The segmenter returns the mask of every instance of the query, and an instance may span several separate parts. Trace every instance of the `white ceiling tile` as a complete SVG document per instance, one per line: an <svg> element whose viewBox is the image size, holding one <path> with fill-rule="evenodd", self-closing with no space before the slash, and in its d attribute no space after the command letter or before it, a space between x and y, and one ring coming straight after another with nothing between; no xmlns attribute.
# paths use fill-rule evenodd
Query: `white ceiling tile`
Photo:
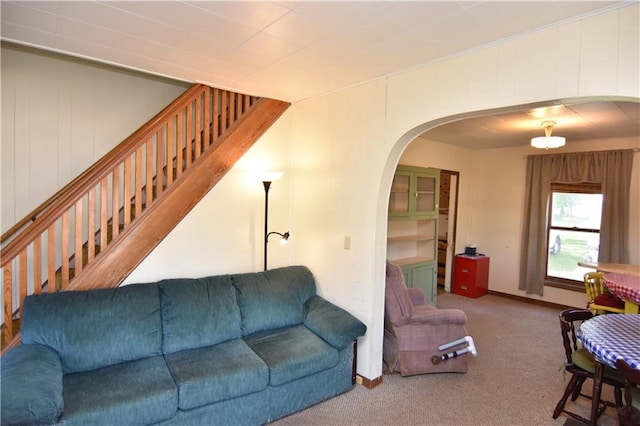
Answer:
<svg viewBox="0 0 640 426"><path fill-rule="evenodd" d="M62 2L58 1L2 1L2 12L4 15L4 8L5 4L15 4L32 9L38 10L54 14L58 14L60 6Z"/></svg>
<svg viewBox="0 0 640 426"><path fill-rule="evenodd" d="M447 1L431 2L427 7L423 7L417 2L412 2L400 1L398 2L384 2L386 5L379 10L389 16L399 23L407 28L421 26L427 26L432 22L463 11L466 9L458 2Z"/></svg>
<svg viewBox="0 0 640 426"><path fill-rule="evenodd" d="M113 7L135 15L140 19L147 19L162 23L169 27L176 28L207 38L224 40L228 44L235 45L243 42L252 36L257 31L248 26L232 22L225 18L218 16L181 2L161 1L157 2L124 1L120 2L103 2ZM153 33L148 35L153 38Z"/></svg>
<svg viewBox="0 0 640 426"><path fill-rule="evenodd" d="M32 28L38 31L55 33L57 26L57 16L48 12L28 7L28 4L11 2L1 2L1 15L3 25L10 24L17 25L28 28ZM4 37L4 26L1 31Z"/></svg>
<svg viewBox="0 0 640 426"><path fill-rule="evenodd" d="M298 46L265 33L259 33L254 36L236 48L238 51L246 55L259 55L271 58L271 62L275 62L281 58L289 55L299 49Z"/></svg>
<svg viewBox="0 0 640 426"><path fill-rule="evenodd" d="M84 22L65 18L60 18L58 22L58 28L57 33L58 37L62 37L67 38L81 40L88 43L109 48L113 46L115 40L120 37L121 33L102 27L98 27Z"/></svg>
<svg viewBox="0 0 640 426"><path fill-rule="evenodd" d="M226 1L186 1L193 7L202 9L214 14L256 29L261 30L279 19L291 10L290 9L276 3L267 1L238 1L234 2Z"/></svg>
<svg viewBox="0 0 640 426"><path fill-rule="evenodd" d="M20 25L16 25L12 23L2 23L2 36L3 40L13 41L29 45L40 46L47 49L55 49L55 40L56 36L54 32L50 32L40 31L36 29L30 28Z"/></svg>
<svg viewBox="0 0 640 426"><path fill-rule="evenodd" d="M229 1L5 1L1 1L2 39L36 46L188 81L198 81L256 95L294 101L407 70L421 64L435 61L539 30L621 7L639 7L637 2L621 0L584 1ZM616 134L638 133L638 108L619 103L614 111L574 111L558 116L568 137L593 137L610 121L616 121ZM509 144L505 126L536 134L541 131L538 118L520 114L494 116L480 122L467 122L459 131L470 133L468 142L474 147ZM512 52L506 43L499 53L516 59L513 68L499 71L498 79L517 72L518 67L534 67L546 60L540 47L554 42L561 32L541 32L526 39L530 48ZM516 87L513 81L502 84L496 95L512 97L523 91L536 93L538 84L563 84L562 75L545 69L545 78L529 87ZM627 38L638 37L637 19L621 29ZM444 127L438 138L451 142L456 129ZM613 84L614 79L598 82L582 75L578 84ZM589 131L572 129L572 122L590 123ZM606 58L591 58L593 75ZM462 73L455 94L474 89L465 87ZM486 143L470 140L483 134L491 135ZM519 135L518 142L525 144L529 135ZM557 66L573 62L564 56ZM447 102L454 108L456 100L453 95ZM611 22L614 16L600 15ZM446 66L434 72L448 72Z"/></svg>
<svg viewBox="0 0 640 426"><path fill-rule="evenodd" d="M325 32L321 27L312 20L297 14L293 12L289 12L278 20L263 30L264 33L271 35L285 41L296 44L299 46L304 46L319 40Z"/></svg>

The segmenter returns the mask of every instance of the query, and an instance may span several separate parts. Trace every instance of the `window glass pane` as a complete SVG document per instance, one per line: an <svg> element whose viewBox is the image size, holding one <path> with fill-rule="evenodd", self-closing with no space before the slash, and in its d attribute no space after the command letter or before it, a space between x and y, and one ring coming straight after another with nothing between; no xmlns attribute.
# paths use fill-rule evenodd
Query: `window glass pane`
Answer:
<svg viewBox="0 0 640 426"><path fill-rule="evenodd" d="M582 282L584 274L590 270L579 266L577 262L597 262L600 243L600 225L602 214L602 194L596 194L554 191L552 197L551 225L549 227L549 254L547 262L547 276ZM571 230L560 228L572 228Z"/></svg>
<svg viewBox="0 0 640 426"><path fill-rule="evenodd" d="M547 275L562 278L579 281L583 281L584 274L592 269L580 267L577 263L581 261L596 262L598 258L599 242L599 233L574 231L558 230L550 230L548 263L547 270Z"/></svg>
<svg viewBox="0 0 640 426"><path fill-rule="evenodd" d="M551 226L568 227L575 227L587 229L600 229L602 208L602 194L566 193L568 192L552 192L552 198L553 213L551 220Z"/></svg>

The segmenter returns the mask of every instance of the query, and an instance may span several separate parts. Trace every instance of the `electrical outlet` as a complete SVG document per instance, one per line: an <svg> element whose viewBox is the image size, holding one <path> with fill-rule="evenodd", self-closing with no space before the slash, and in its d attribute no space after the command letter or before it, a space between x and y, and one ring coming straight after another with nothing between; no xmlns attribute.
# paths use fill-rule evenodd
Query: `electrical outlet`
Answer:
<svg viewBox="0 0 640 426"><path fill-rule="evenodd" d="M351 237L349 236L345 236L344 239L344 249L346 250L350 250L351 242Z"/></svg>

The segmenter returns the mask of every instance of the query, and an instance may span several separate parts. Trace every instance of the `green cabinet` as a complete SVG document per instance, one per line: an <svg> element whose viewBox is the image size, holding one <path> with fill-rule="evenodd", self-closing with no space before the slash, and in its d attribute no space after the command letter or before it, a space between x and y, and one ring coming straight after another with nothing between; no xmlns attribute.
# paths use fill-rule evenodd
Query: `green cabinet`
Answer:
<svg viewBox="0 0 640 426"><path fill-rule="evenodd" d="M419 288L424 291L426 302L435 306L437 301L437 265L433 262L421 262L423 263L411 264L403 266L402 267L403 274L408 287Z"/></svg>
<svg viewBox="0 0 640 426"><path fill-rule="evenodd" d="M394 219L411 218L409 219L437 217L438 210L439 174L439 169L427 168L429 169L407 166L398 166L392 184L389 203L389 218Z"/></svg>
<svg viewBox="0 0 640 426"><path fill-rule="evenodd" d="M407 286L423 289L428 303L435 305L437 288L437 254L439 179L440 173L439 169L414 167L399 165L394 176L389 200L387 240L387 259L402 268Z"/></svg>

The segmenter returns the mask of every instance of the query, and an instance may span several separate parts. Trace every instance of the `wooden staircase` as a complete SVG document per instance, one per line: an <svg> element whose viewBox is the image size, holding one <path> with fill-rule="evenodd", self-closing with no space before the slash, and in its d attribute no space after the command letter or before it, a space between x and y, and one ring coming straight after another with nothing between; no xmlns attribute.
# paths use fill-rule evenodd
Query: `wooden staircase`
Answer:
<svg viewBox="0 0 640 426"><path fill-rule="evenodd" d="M20 314L26 295L65 290L80 290L118 286L225 174L253 144L290 106L286 102L249 96L196 84L114 149L9 230L2 237L3 247L0 253L3 282L4 319L2 330L2 353L19 343Z"/></svg>

